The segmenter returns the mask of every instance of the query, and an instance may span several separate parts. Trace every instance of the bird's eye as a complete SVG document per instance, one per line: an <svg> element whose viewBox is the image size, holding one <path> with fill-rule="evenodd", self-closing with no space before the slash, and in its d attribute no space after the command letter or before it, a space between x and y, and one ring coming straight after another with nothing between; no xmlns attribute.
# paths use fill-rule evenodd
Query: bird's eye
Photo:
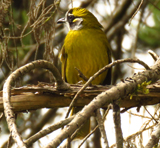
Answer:
<svg viewBox="0 0 160 148"><path fill-rule="evenodd" d="M72 14L69 14L67 18L68 22L71 23L72 23L75 18L76 17Z"/></svg>

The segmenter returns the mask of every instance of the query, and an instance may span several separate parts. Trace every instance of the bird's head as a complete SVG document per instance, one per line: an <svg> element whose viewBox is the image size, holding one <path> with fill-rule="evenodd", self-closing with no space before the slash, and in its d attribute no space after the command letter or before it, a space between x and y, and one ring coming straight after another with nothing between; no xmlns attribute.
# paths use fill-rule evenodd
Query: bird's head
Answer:
<svg viewBox="0 0 160 148"><path fill-rule="evenodd" d="M100 24L95 16L90 12L87 9L83 8L73 8L69 10L68 10L65 15L65 18L62 18L57 21L57 23L61 24L62 23L66 23L70 31L71 30L77 30L82 29L87 27L90 28L102 28L101 24Z"/></svg>

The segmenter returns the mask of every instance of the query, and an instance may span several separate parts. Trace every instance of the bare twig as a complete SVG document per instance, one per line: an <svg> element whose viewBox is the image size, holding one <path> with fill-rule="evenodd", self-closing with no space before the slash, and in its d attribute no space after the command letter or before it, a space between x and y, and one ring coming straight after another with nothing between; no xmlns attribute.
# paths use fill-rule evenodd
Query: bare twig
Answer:
<svg viewBox="0 0 160 148"><path fill-rule="evenodd" d="M81 130L82 126L86 123L84 123L80 125L71 136L68 137L66 142L62 148L70 148L70 144L72 140L76 137L77 133ZM88 139L86 137L88 136L86 136L84 139L86 138L86 140L84 142ZM88 133L88 135L89 135L89 134Z"/></svg>
<svg viewBox="0 0 160 148"><path fill-rule="evenodd" d="M143 118L152 119L150 117L142 115L137 114L130 112L127 111L127 113L132 115L135 116Z"/></svg>
<svg viewBox="0 0 160 148"><path fill-rule="evenodd" d="M90 133L86 136L78 147L79 148L80 148L87 139L94 133L99 126L98 124ZM103 117L103 123L105 120L106 116L107 116L110 109L111 109L111 105L108 105L107 111L106 109L104 116Z"/></svg>
<svg viewBox="0 0 160 148"><path fill-rule="evenodd" d="M133 43L132 44L133 49L132 49L131 53L131 57L134 58L135 56L135 55L137 48L137 44L139 33L140 25L142 21L143 13L144 15L144 9L145 9L143 6L141 12L140 10L140 15L138 19L138 23L136 27L136 32Z"/></svg>
<svg viewBox="0 0 160 148"><path fill-rule="evenodd" d="M64 126L73 120L74 116L74 115L70 117L55 124L48 127L47 128L40 131L31 137L26 140L25 142L27 146L29 146L35 142L36 141L50 133L62 127L63 126Z"/></svg>
<svg viewBox="0 0 160 148"><path fill-rule="evenodd" d="M82 78L84 81L88 81L88 79L76 66L75 68L78 72L78 76Z"/></svg>
<svg viewBox="0 0 160 148"><path fill-rule="evenodd" d="M128 6L129 7L132 3L132 1L124 0L122 0L122 1L121 5L118 5L114 11L110 20L108 20L107 25L105 29L105 32L108 32L117 22L121 21L121 18L125 15L123 14L127 13Z"/></svg>
<svg viewBox="0 0 160 148"><path fill-rule="evenodd" d="M156 2L155 0L156 4L154 2L153 4L154 0L153 2L150 0L149 1L149 3L153 5L156 9L160 11L160 7L159 9L158 5L156 5L159 1Z"/></svg>
<svg viewBox="0 0 160 148"><path fill-rule="evenodd" d="M154 117L153 115L152 117L152 115L145 106L143 106L144 108L148 113L154 121L158 124L158 122Z"/></svg>
<svg viewBox="0 0 160 148"><path fill-rule="evenodd" d="M104 144L105 148L109 148L109 146L108 142L107 137L104 126L104 120L102 118L100 111L100 109L97 109L96 113L96 117L98 124L101 134L101 135L104 140Z"/></svg>
<svg viewBox="0 0 160 148"><path fill-rule="evenodd" d="M125 24L129 22L128 21L132 16L135 12L140 3L140 0L136 0L138 1L134 1L134 4L132 4L128 7L126 8L128 8L124 15L113 25L111 25L109 31L108 28L109 28L108 26L105 30L105 33L107 33L108 40L114 39L113 38L117 33L118 32L122 29L120 28L124 28Z"/></svg>
<svg viewBox="0 0 160 148"><path fill-rule="evenodd" d="M123 136L121 126L120 110L120 108L117 104L113 103L113 119L115 127L116 141L116 147L119 148L123 148Z"/></svg>
<svg viewBox="0 0 160 148"><path fill-rule="evenodd" d="M156 53L151 50L148 50L148 52L152 57L155 61L157 61L159 57Z"/></svg>
<svg viewBox="0 0 160 148"><path fill-rule="evenodd" d="M91 132L86 136L78 147L79 148L83 145L86 140L95 132L98 127L98 125L91 131L93 132Z"/></svg>
<svg viewBox="0 0 160 148"><path fill-rule="evenodd" d="M135 137L137 137L145 131L149 130L150 129L155 128L153 127L157 124L152 124L154 125L150 126L149 127L144 129L144 128L141 130L131 135L124 139L125 142L127 142L131 140L131 139L135 139ZM113 144L110 148L114 148L116 145L117 144Z"/></svg>
<svg viewBox="0 0 160 148"><path fill-rule="evenodd" d="M134 14L133 14L129 23L130 26L132 20L138 12L140 9L143 3L143 0L141 0L141 1L137 9Z"/></svg>

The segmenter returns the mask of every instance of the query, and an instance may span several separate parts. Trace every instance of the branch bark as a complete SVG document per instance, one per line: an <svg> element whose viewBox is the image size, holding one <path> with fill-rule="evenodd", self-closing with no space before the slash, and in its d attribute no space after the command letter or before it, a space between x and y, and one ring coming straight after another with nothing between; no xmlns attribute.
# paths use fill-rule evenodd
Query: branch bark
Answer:
<svg viewBox="0 0 160 148"><path fill-rule="evenodd" d="M113 119L115 128L116 140L116 147L119 148L123 148L123 136L121 126L120 110L120 108L117 104L113 103Z"/></svg>
<svg viewBox="0 0 160 148"><path fill-rule="evenodd" d="M50 84L41 85L42 84L35 86L28 86L17 88L12 89L11 92L11 97L10 101L12 108L13 112L24 112L38 109L43 108L67 107L68 107L77 91L81 88L81 85L71 85L71 90L69 91L57 91L55 87L48 85ZM128 108L137 107L145 105L154 105L158 103L160 103L160 86L158 81L157 83L150 85L149 85L145 88L149 89L149 93L147 94L140 93L134 94L133 95L132 99L130 99L130 96L127 96L120 100L119 99L119 104L121 108ZM93 98L104 91L109 89L111 87L105 86L92 86L94 87L90 87L86 88L78 98L75 104L75 106L80 106L82 107L86 105L90 102L91 102ZM0 92L0 112L3 112L4 110L2 96L2 92ZM103 107L107 107L108 103L106 103Z"/></svg>
<svg viewBox="0 0 160 148"><path fill-rule="evenodd" d="M43 108L67 107L71 104L72 99L77 92L82 86L80 85L71 85L71 90L65 91L60 91L56 90L56 88L48 84L39 84L41 85L33 86L28 86L17 88L12 89L11 92L11 97L10 101L12 108L12 109L15 113L20 112L24 112L38 109ZM121 108L126 108L139 107L145 105L154 105L158 103L160 103L160 86L158 81L157 83L150 85L149 85L145 88L149 89L149 93L147 94L140 93L134 94L133 95L132 99L130 99L130 96L125 96L123 99L119 100L119 104ZM91 102L93 98L104 91L108 90L111 87L105 86L94 86L92 87L87 87L78 98L76 102L75 101L75 106L80 106L82 107L86 105ZM3 112L4 110L2 96L2 90L0 93L0 112ZM107 103L102 107L107 107L109 103Z"/></svg>

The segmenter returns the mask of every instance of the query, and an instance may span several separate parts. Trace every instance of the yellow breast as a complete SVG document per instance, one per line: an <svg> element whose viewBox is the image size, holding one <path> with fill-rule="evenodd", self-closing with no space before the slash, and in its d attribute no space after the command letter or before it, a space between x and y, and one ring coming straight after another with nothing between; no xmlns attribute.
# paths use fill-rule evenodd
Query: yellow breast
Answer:
<svg viewBox="0 0 160 148"><path fill-rule="evenodd" d="M88 78L90 77L100 69L106 65L110 62L110 55L108 55L108 51L110 47L106 37L104 33L101 29L83 29L79 30L70 30L67 35L65 39L62 53L61 57L63 70L62 68L62 74L65 78L68 83L74 84L83 79L78 76L78 73L75 67L77 68ZM95 79L92 83L93 84L102 84L107 74L107 71L106 71Z"/></svg>

